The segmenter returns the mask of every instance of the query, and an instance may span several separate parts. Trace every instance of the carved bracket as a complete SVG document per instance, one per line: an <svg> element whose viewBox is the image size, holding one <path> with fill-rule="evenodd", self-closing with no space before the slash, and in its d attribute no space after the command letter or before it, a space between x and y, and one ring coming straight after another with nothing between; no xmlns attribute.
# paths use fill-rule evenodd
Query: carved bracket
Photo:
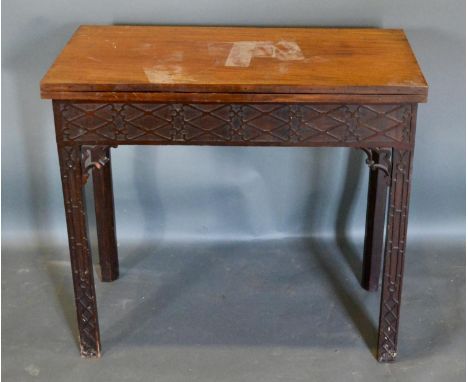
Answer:
<svg viewBox="0 0 468 382"><path fill-rule="evenodd" d="M83 145L81 150L82 170L83 168L82 177L82 184L85 185L92 171L95 169L99 170L105 166L110 160L108 156L108 150L112 147L116 147L118 146L98 145Z"/></svg>
<svg viewBox="0 0 468 382"><path fill-rule="evenodd" d="M391 149L379 148L370 149L366 148L361 148L362 152L363 150L367 156L366 163L372 171L377 171L379 170L383 172L387 181L388 186L390 182L390 175L392 163L391 156ZM374 154L377 154L381 159L377 162Z"/></svg>

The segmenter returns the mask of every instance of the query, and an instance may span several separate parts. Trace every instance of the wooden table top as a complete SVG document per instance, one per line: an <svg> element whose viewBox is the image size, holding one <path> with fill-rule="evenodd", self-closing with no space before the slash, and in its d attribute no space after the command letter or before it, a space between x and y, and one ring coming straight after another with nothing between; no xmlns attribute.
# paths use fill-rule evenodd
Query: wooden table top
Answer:
<svg viewBox="0 0 468 382"><path fill-rule="evenodd" d="M220 93L305 94L370 95L393 95L422 102L426 100L428 86L403 31L394 29L257 28L231 27L111 26L80 26L41 81L41 94L43 98L59 99L76 98L73 94L108 93Z"/></svg>

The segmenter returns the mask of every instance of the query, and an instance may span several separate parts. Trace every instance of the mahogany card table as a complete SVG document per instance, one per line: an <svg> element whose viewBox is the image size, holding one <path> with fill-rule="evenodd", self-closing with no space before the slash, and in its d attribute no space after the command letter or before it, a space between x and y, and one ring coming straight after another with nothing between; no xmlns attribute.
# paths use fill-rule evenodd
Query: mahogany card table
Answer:
<svg viewBox="0 0 468 382"><path fill-rule="evenodd" d="M101 349L93 271L88 238L83 188L91 172L93 177L98 243L102 281L114 281L119 275L115 227L110 148L122 145L205 145L228 146L345 147L364 150L370 170L361 285L370 291L377 291L382 267L381 295L377 350L378 361L393 361L396 356L413 153L415 142L417 104L427 100L428 87L403 30L366 28L356 29L130 26L80 26L41 81L41 98L52 99L69 243L81 352L83 357L100 357Z"/></svg>

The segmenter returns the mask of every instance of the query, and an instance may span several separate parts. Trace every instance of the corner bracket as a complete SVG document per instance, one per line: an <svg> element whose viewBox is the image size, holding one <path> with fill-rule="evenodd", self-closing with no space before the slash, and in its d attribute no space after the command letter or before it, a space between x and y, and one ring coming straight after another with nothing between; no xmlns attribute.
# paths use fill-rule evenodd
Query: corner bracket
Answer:
<svg viewBox="0 0 468 382"><path fill-rule="evenodd" d="M384 173L387 180L387 184L389 184L392 165L391 154L391 149L385 148L371 148L373 149L365 148L360 148L367 156L366 160L366 164L372 171L376 171L380 170Z"/></svg>
<svg viewBox="0 0 468 382"><path fill-rule="evenodd" d="M100 145L83 145L81 148L82 171L82 183L84 186L87 182L91 173L95 169L100 170L110 161L110 157L108 155L108 150L112 147L116 147L118 146Z"/></svg>

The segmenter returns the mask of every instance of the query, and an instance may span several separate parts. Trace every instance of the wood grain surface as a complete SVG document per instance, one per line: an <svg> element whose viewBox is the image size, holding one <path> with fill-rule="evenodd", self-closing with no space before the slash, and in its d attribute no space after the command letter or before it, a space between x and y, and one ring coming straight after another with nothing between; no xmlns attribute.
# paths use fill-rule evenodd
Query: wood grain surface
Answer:
<svg viewBox="0 0 468 382"><path fill-rule="evenodd" d="M403 31L385 29L263 28L223 27L116 26L80 26L40 83L42 98L64 99L72 93L85 93L79 98L86 99L86 92L115 93L143 93L150 92L167 93L166 100L174 94L184 92L199 93L250 94L319 94L397 96L404 102L409 95L409 102L425 102L427 95L427 85ZM127 95L125 99L134 100Z"/></svg>

